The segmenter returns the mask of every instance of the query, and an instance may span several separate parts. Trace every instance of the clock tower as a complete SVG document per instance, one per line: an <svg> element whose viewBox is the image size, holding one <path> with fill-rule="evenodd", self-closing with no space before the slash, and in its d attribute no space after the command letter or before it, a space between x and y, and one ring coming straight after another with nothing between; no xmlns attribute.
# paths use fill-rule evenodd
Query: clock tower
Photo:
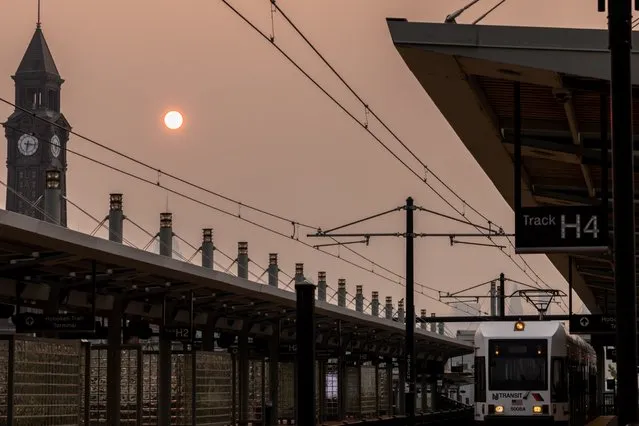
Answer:
<svg viewBox="0 0 639 426"><path fill-rule="evenodd" d="M60 225L65 226L67 221L66 190L66 173L67 167L66 148L69 137L70 125L60 111L60 93L63 82L43 34L39 22L33 36L13 78L15 85L15 103L17 107L4 124L7 141L7 180L6 209L44 220L44 199L46 170L56 169L60 170L60 181L62 198L60 202Z"/></svg>

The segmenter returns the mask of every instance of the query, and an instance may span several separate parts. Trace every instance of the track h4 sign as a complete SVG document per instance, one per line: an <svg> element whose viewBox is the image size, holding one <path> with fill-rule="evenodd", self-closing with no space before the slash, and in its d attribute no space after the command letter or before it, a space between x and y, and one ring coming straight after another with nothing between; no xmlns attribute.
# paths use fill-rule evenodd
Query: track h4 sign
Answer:
<svg viewBox="0 0 639 426"><path fill-rule="evenodd" d="M602 208L598 206L543 206L539 207L521 207L516 210L515 238L516 252L521 253L538 253L584 251L603 251L608 249L608 238L607 219Z"/></svg>

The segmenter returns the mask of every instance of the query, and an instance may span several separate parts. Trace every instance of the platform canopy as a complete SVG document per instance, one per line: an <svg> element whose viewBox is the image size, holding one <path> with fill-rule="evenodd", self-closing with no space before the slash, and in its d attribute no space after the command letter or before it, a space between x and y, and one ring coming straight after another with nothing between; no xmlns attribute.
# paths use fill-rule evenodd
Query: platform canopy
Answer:
<svg viewBox="0 0 639 426"><path fill-rule="evenodd" d="M189 324L189 292L194 291L194 324L198 328L234 333L246 328L252 337L266 337L273 334L272 321L280 321L282 344L295 344L296 296L294 292L280 289L139 249L78 232L16 213L0 210L0 302L16 303L17 295L23 307L44 309L55 300L59 301L61 310L90 314L93 285L91 278L94 265L96 273L96 313L107 317L114 304L114 296L118 295L125 300L124 314L129 318L142 318L157 325L161 320L163 299L172 307L172 324L183 326ZM404 345L404 324L317 300L315 309L319 350L334 352L339 340L339 329L349 337L349 351L375 356L401 356ZM474 345L418 328L416 335L418 359L446 360L450 357L473 353Z"/></svg>
<svg viewBox="0 0 639 426"><path fill-rule="evenodd" d="M402 58L462 141L510 206L514 208L514 170L513 141L514 83L519 80L521 89L522 157L522 204L526 206L561 205L600 205L602 181L600 130L601 94L609 94L610 62L607 30L493 26L408 22L403 19L387 19L392 40ZM614 279L611 253L582 253L574 256L573 273L574 289L592 313L614 312ZM548 254L549 259L567 279L568 275L568 254ZM639 84L639 51L633 51L633 84ZM638 91L634 95L634 133L638 133L639 125L637 100L639 96ZM608 228L612 230L612 193L610 189ZM639 46L639 37L633 33L633 46ZM612 184L611 172L608 183Z"/></svg>

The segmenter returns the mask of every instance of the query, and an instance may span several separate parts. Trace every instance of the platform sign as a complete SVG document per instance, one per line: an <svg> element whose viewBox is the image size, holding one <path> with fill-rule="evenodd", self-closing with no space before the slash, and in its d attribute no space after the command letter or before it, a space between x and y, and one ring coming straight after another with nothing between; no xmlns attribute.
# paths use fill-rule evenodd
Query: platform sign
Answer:
<svg viewBox="0 0 639 426"><path fill-rule="evenodd" d="M30 333L54 331L60 333L79 333L77 332L91 333L95 333L95 321L93 315L75 314L57 314L51 315L35 313L22 313L15 316L13 320L17 332L22 333Z"/></svg>
<svg viewBox="0 0 639 426"><path fill-rule="evenodd" d="M608 226L606 214L600 206L541 206L539 207L522 207L516 209L515 228L515 244L517 253L582 252L599 252L608 250Z"/></svg>
<svg viewBox="0 0 639 426"><path fill-rule="evenodd" d="M616 329L616 319L613 315L591 314L580 315L574 314L570 316L569 323L569 330L571 334L597 334L604 333L606 334L615 333Z"/></svg>
<svg viewBox="0 0 639 426"><path fill-rule="evenodd" d="M189 327L173 326L165 326L162 330L162 334L165 339L173 341L187 342L191 342L191 331Z"/></svg>
<svg viewBox="0 0 639 426"><path fill-rule="evenodd" d="M296 355L297 353L297 344L293 343L287 344L281 343L279 349L279 354L282 355Z"/></svg>

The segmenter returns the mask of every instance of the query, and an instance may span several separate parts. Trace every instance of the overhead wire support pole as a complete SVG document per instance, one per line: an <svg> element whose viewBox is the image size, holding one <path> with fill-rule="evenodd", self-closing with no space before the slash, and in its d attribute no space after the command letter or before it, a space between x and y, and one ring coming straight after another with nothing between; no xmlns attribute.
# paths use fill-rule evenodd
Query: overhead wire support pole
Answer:
<svg viewBox="0 0 639 426"><path fill-rule="evenodd" d="M416 384L415 341L414 343L415 321L414 290L414 206L412 197L408 197L406 201L406 320L405 324L406 330L406 366L408 389L405 406L408 420L407 426L415 426Z"/></svg>

